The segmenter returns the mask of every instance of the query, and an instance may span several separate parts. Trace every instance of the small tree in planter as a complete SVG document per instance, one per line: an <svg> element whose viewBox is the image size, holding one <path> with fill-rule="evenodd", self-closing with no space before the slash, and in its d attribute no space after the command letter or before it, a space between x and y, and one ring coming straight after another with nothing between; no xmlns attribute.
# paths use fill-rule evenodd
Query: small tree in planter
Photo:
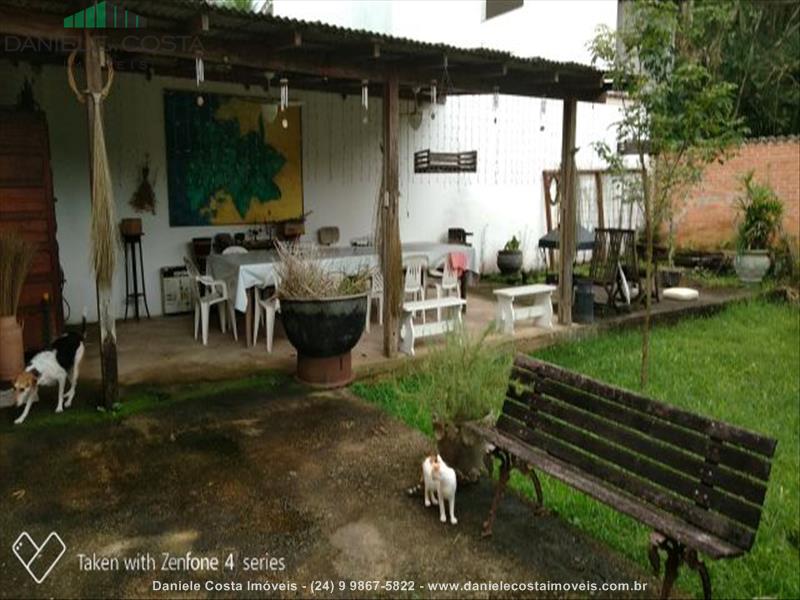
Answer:
<svg viewBox="0 0 800 600"><path fill-rule="evenodd" d="M751 171L743 176L742 181L744 194L738 197L736 203L741 219L738 227L737 244L737 254L734 264L737 274L743 282L752 283L760 282L770 267L771 261L768 253L780 230L783 213L783 205L771 187L754 181L754 173Z"/></svg>
<svg viewBox="0 0 800 600"><path fill-rule="evenodd" d="M350 352L362 335L366 321L367 297L370 273L366 267L351 276L332 271L321 257L317 246L298 243L286 244L278 243L277 248L280 259L276 269L279 283L277 289L283 325L289 339L298 352L298 377L305 382L330 387L345 385L352 379L351 358Z"/></svg>
<svg viewBox="0 0 800 600"><path fill-rule="evenodd" d="M462 328L447 336L444 344L437 347L413 367L415 385L409 390L400 391L412 402L425 406L431 414L433 430L437 443L438 451L446 463L455 469L461 481L476 481L486 469L485 461L487 448L485 441L462 426L466 423L486 420L487 424L493 424L502 407L511 363L511 352L486 346L484 342L491 329L487 329L479 336L470 334Z"/></svg>
<svg viewBox="0 0 800 600"><path fill-rule="evenodd" d="M503 250L498 251L497 260L497 265L501 273L505 275L512 275L518 273L521 269L523 265L523 257L520 242L515 235L505 245Z"/></svg>

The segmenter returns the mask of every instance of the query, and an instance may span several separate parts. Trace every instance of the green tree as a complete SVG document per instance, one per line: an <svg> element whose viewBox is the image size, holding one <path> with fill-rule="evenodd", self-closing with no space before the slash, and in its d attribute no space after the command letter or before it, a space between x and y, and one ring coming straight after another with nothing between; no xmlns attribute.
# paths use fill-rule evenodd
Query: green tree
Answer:
<svg viewBox="0 0 800 600"><path fill-rule="evenodd" d="M254 7L254 3L253 0L216 0L216 3L220 6L234 9L242 11L252 11Z"/></svg>
<svg viewBox="0 0 800 600"><path fill-rule="evenodd" d="M730 0L723 2L716 0L684 0L691 14L686 24L686 35L697 58L715 77L736 84L735 115L743 117L749 136L786 135L800 133L800 18L800 4L795 0Z"/></svg>
<svg viewBox="0 0 800 600"><path fill-rule="evenodd" d="M674 198L699 180L706 165L724 155L727 150L738 143L743 130L740 121L735 117L736 85L718 79L695 50L691 7L689 3L662 2L647 0L629 5L631 9L622 27L617 32L601 26L590 44L594 62L601 64L612 78L616 89L623 93L623 107L620 120L616 125L617 142L633 147L641 180L637 195L643 209L646 244L645 315L642 338L641 387L647 386L649 362L649 339L653 274L653 232L668 214ZM622 173L624 160L604 142L595 146L612 169Z"/></svg>

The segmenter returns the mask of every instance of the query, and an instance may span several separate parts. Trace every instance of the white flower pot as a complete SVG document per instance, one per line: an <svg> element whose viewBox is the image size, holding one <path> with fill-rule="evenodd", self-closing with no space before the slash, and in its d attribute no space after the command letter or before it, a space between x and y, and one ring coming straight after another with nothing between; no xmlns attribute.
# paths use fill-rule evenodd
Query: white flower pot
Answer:
<svg viewBox="0 0 800 600"><path fill-rule="evenodd" d="M770 258L767 250L747 250L737 255L734 260L734 268L741 281L745 283L760 283L768 270L771 264Z"/></svg>

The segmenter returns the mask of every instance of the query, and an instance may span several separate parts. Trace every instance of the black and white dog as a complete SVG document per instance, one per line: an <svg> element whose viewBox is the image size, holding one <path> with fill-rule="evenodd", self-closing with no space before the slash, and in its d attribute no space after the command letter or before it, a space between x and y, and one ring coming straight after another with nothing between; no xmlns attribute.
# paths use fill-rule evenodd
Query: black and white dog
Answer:
<svg viewBox="0 0 800 600"><path fill-rule="evenodd" d="M70 407L75 394L79 373L80 364L84 355L85 348L84 341L86 330L86 318L85 311L81 333L69 332L54 340L50 347L34 356L25 370L16 377L14 384L17 406L25 405L23 412L13 423L20 424L26 419L33 401L37 398L39 386L58 385L58 404L55 412L59 413ZM67 380L70 384L70 389L65 393Z"/></svg>

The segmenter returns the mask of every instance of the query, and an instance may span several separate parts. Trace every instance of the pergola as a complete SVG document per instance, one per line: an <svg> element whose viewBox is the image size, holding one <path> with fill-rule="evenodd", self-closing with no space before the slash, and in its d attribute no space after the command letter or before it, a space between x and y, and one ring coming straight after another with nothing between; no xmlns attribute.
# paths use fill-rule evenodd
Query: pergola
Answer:
<svg viewBox="0 0 800 600"><path fill-rule="evenodd" d="M400 272L398 204L399 190L398 126L400 98L430 101L431 84L447 72L446 95L473 94L501 94L560 99L564 101L560 178L560 220L564 237L561 241L558 312L560 323L571 324L572 271L575 249L576 192L575 145L577 101L604 102L607 86L602 72L584 65L521 57L488 49L464 49L323 24L239 11L198 0L127 0L123 3L70 0L0 0L0 37L4 42L0 56L17 61L66 65L67 57L75 48L82 51L89 92L102 89L102 72L106 54L112 57L114 64L147 77L158 75L195 79L195 59L203 58L206 79L268 87L269 78L287 78L292 88L343 94L358 94L366 82L371 95L383 97L383 162L382 207L379 255L386 282L384 310L384 351L389 357L397 351L402 282L387 274ZM108 406L116 400L116 340L110 290L98 289L105 401ZM86 21L67 25L64 19L80 10L102 4L106 10L124 10L139 17L138 29ZM91 103L87 103L91 138L95 116Z"/></svg>

